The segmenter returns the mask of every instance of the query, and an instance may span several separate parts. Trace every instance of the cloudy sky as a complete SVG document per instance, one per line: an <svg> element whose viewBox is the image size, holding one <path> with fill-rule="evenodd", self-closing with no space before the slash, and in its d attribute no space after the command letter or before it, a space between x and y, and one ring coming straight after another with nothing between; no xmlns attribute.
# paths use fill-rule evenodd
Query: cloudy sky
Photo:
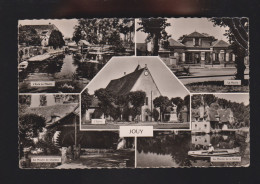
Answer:
<svg viewBox="0 0 260 184"><path fill-rule="evenodd" d="M189 34L195 31L202 33L208 33L208 34L213 36L218 39L221 39L225 41L228 41L226 37L222 35L226 32L224 31L228 28L219 27L219 26L214 27L212 22L208 21L207 18L171 18L166 21L172 25L166 28L166 32L171 35L173 39L178 40L179 37L185 34ZM143 43L147 35L146 33L139 31L136 34L136 42L139 43ZM140 25L136 23L136 28L140 27Z"/></svg>
<svg viewBox="0 0 260 184"><path fill-rule="evenodd" d="M221 98L228 100L232 101L230 102L244 103L244 105L248 105L249 103L249 94L214 94L216 97Z"/></svg>
<svg viewBox="0 0 260 184"><path fill-rule="evenodd" d="M18 25L42 25L52 23L50 24L55 24L60 31L61 31L65 38L66 37L72 37L73 35L75 25L79 24L78 23L77 19L41 19L37 20L35 19L33 20L19 20Z"/></svg>
<svg viewBox="0 0 260 184"><path fill-rule="evenodd" d="M135 57L132 56L128 57L113 57L102 69L92 80L87 87L90 94L93 94L96 89L104 88L108 85L110 81L115 79L120 78L124 75L124 71L128 74L134 71L139 63L142 68L146 64L154 80L163 96L167 96L170 98L175 97L179 97L183 98L189 94L187 90L172 73L168 68L158 57L152 56L143 56Z"/></svg>

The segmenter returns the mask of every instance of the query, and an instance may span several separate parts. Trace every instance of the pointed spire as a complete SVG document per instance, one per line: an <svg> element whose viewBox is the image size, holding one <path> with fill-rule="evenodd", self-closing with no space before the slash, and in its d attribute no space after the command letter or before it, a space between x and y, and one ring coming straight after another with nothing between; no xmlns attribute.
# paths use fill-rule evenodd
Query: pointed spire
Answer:
<svg viewBox="0 0 260 184"><path fill-rule="evenodd" d="M138 64L135 70L136 71L137 71L142 68L141 67L139 64L139 61Z"/></svg>

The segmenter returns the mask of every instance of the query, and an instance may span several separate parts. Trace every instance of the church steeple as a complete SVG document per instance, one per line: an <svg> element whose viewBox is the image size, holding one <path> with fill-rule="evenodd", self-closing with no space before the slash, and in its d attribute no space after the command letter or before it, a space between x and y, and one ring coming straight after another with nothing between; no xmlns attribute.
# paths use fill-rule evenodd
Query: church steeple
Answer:
<svg viewBox="0 0 260 184"><path fill-rule="evenodd" d="M141 65L140 67L139 63L134 71L137 71L141 69Z"/></svg>

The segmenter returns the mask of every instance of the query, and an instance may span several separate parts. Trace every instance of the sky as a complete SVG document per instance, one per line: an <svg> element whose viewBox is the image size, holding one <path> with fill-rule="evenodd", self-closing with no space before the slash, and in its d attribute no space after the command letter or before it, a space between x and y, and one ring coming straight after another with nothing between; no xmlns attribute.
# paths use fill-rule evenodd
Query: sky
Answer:
<svg viewBox="0 0 260 184"><path fill-rule="evenodd" d="M216 97L221 98L228 100L230 100L232 102L242 103L243 101L244 105L248 105L249 103L249 94L214 94Z"/></svg>
<svg viewBox="0 0 260 184"><path fill-rule="evenodd" d="M183 98L190 93L187 90L179 80L173 74L163 62L158 57L154 56L137 56L139 57L131 56L126 57L113 57L100 71L92 80L87 87L89 94L94 94L94 91L101 88L105 88L109 83L112 80L120 78L124 75L124 71L128 74L134 71L138 64L143 68L146 64L154 80L162 95L170 98L175 97L179 97Z"/></svg>
<svg viewBox="0 0 260 184"><path fill-rule="evenodd" d="M34 19L32 20L19 20L18 25L40 25L47 24L52 23L50 24L55 24L56 27L61 31L65 38L66 37L70 37L70 39L73 35L75 25L79 24L78 23L77 19L40 19L38 20Z"/></svg>
<svg viewBox="0 0 260 184"><path fill-rule="evenodd" d="M214 27L212 22L208 21L207 18L171 18L166 21L172 25L166 28L166 32L171 35L174 40L178 40L179 37L185 34L189 34L195 31L202 33L207 33L212 36L213 36L218 39L221 39L227 42L229 40L224 36L223 35L224 33L227 28L221 27L218 26ZM139 43L144 43L144 41L147 36L147 34L143 32L139 31L137 32L136 33L136 42ZM136 28L140 27L140 25L136 23Z"/></svg>

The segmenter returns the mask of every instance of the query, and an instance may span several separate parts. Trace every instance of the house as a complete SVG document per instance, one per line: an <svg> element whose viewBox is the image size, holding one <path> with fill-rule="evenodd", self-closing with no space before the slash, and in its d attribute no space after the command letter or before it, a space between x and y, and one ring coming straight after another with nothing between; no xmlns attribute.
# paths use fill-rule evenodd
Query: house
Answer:
<svg viewBox="0 0 260 184"><path fill-rule="evenodd" d="M46 128L50 128L55 126L57 125L72 124L75 120L79 123L79 106L78 99L71 100L70 96L60 95L31 95L30 105L29 106L25 111L26 114L30 114L30 113L39 115L45 118Z"/></svg>
<svg viewBox="0 0 260 184"><path fill-rule="evenodd" d="M168 66L177 65L196 65L200 66L209 65L221 65L225 66L228 64L234 65L235 57L231 48L230 49L230 44L222 40L216 40L214 37L204 33L194 32L183 37L183 40L177 41L171 38L169 39L166 45L165 42L161 42L159 51L159 55Z"/></svg>

